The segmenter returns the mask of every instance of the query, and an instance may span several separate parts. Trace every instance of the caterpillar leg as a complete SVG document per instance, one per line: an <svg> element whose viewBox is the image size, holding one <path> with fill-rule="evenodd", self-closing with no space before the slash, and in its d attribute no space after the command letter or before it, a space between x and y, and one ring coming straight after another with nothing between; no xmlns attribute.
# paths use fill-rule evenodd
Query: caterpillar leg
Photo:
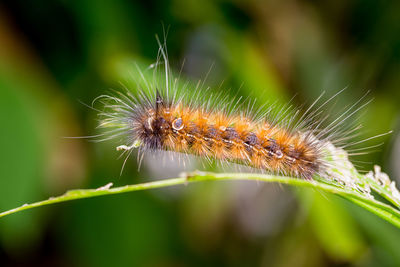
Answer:
<svg viewBox="0 0 400 267"><path fill-rule="evenodd" d="M131 149L137 148L141 145L140 141L136 140L137 141L134 141L132 145L129 146L125 145L121 145L117 147L116 148L117 151L122 151L120 150L128 151L133 150Z"/></svg>
<svg viewBox="0 0 400 267"><path fill-rule="evenodd" d="M123 150L128 151L136 147L135 146L134 144L130 146L122 145L119 146L115 148L117 149L115 150L119 151Z"/></svg>

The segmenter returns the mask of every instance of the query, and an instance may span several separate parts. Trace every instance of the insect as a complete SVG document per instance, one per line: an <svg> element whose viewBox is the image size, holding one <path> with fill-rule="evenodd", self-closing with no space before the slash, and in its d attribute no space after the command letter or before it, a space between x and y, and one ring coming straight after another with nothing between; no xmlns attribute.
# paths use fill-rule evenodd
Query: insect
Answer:
<svg viewBox="0 0 400 267"><path fill-rule="evenodd" d="M334 161L326 159L332 155L332 147L336 148L343 147L347 140L358 134L359 126L348 129L342 123L349 119L368 103L361 104L362 98L343 112L327 125L322 126L328 117L321 118L322 111L331 100L341 93L340 91L320 104L322 95L304 112L285 106L276 112L273 105L256 109L253 101L245 101L240 98L233 99L220 95L208 95L198 90L190 94L179 89L170 69L164 45L160 45L158 63L154 65L159 72L158 66L164 65L162 82L154 76L148 80L139 69L142 82L135 94L128 90L98 97L105 107L99 114L101 127L106 129L106 139L119 139L123 143L116 148L130 154L137 147L139 151L139 158L145 154L160 150L177 152L181 154L192 154L204 159L233 162L266 172L276 173L311 180L315 175L326 176Z"/></svg>

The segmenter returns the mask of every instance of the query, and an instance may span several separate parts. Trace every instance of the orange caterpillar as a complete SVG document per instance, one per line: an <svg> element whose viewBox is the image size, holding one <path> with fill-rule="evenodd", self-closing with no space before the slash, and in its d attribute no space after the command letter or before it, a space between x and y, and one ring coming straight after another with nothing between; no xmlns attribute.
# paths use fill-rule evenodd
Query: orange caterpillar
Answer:
<svg viewBox="0 0 400 267"><path fill-rule="evenodd" d="M317 131L304 127L305 119L295 125L280 126L279 120L260 119L265 115L246 115L242 113L235 114L227 105L211 108L190 102L186 103L182 97L179 101L170 100L157 91L155 97L148 96L142 93L140 98L136 98L130 94L122 94L118 97L108 96L106 97L113 102L106 104L107 109L112 111L101 113L105 117L102 121L102 126L118 125L112 132L111 138L122 135L128 138L124 142L131 144L140 143L140 152L159 150L174 151L214 159L234 162L262 170L308 179L312 178L314 174L323 172L326 164L324 157L324 146L326 141L317 138ZM123 146L118 147L129 151L133 146Z"/></svg>
<svg viewBox="0 0 400 267"><path fill-rule="evenodd" d="M299 176L309 179L318 171L321 164L321 154L320 147L311 134L303 134L274 126L268 123L257 123L246 117L225 115L227 112L212 112L200 107L186 107L181 103L177 105L168 102L158 95L154 106L142 109L142 113L135 114L133 131L137 138L147 149L168 150L223 160L233 161L261 169Z"/></svg>
<svg viewBox="0 0 400 267"><path fill-rule="evenodd" d="M319 97L303 115L299 116L299 112L291 112L289 107L276 116L271 116L272 107L267 111L252 112L252 108L242 109L238 107L242 101L229 102L219 97L206 96L200 97L197 87L195 96L184 93L179 93L176 81L172 82L171 75L164 49L160 46L160 53L164 58L165 74L163 83L157 83L157 79L146 80L142 72L139 73L143 83L138 85L139 91L134 97L131 92L119 93L115 96L103 96L105 110L100 113L101 121L100 127L108 128L107 139L122 137L123 144L117 148L132 152L132 148L139 147L139 153L145 153L157 150L173 151L188 154L192 154L205 158L238 163L268 172L278 173L311 180L315 173L323 177L332 161L328 162L325 158L331 154L325 152L333 145L340 145L360 128L340 129L343 122L354 114L365 105L357 106L361 99L339 116L325 128L319 127L325 119L319 120L314 119L320 114L321 108L333 98L337 96L339 92L311 112L312 108L318 101Z"/></svg>

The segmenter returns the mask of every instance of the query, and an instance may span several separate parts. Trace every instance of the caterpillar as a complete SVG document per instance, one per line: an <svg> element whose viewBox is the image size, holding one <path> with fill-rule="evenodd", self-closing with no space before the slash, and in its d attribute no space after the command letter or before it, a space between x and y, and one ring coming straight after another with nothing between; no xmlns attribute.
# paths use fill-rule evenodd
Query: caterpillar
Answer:
<svg viewBox="0 0 400 267"><path fill-rule="evenodd" d="M100 120L99 126L106 129L106 139L118 139L123 143L116 148L120 150L129 151L128 157L135 147L141 155L161 150L177 152L181 154L191 154L210 160L226 161L244 165L265 172L277 173L309 180L316 175L327 176L333 161L326 160L331 154L332 147L339 147L356 133L360 127L341 129L343 122L354 115L357 111L367 104L359 105L361 99L325 127L321 126L327 117L320 119L323 107L338 95L340 91L317 107L322 95L303 113L288 106L281 108L279 112L274 111L274 105L255 109L254 101L245 101L240 98L228 100L228 97L220 95L207 95L197 88L194 93L188 93L188 86L184 86L184 91L180 90L169 66L164 46L160 45L157 63L153 65L155 73L159 71L158 66L163 65L163 77L160 81L155 74L149 81L139 69L141 81L138 85L138 91L134 93L128 90L98 97L104 105L103 111L99 112Z"/></svg>

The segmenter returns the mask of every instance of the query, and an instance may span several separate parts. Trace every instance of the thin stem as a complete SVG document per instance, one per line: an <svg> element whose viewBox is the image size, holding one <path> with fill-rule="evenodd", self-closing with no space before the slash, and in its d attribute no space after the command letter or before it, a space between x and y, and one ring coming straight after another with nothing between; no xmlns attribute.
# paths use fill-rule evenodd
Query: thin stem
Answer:
<svg viewBox="0 0 400 267"><path fill-rule="evenodd" d="M310 181L299 179L274 175L260 174L236 173L219 173L199 172L186 173L182 178L174 178L126 186L111 188L111 183L105 186L95 189L85 189L71 190L60 196L50 198L46 200L29 204L25 204L17 208L0 213L0 218L20 211L42 206L78 199L88 198L105 195L109 195L149 189L167 187L177 185L185 185L191 183L205 181L234 180L253 180L265 182L276 182L296 186L313 188L341 196L357 204L400 228L400 211L391 206L367 197L357 192L316 181Z"/></svg>

